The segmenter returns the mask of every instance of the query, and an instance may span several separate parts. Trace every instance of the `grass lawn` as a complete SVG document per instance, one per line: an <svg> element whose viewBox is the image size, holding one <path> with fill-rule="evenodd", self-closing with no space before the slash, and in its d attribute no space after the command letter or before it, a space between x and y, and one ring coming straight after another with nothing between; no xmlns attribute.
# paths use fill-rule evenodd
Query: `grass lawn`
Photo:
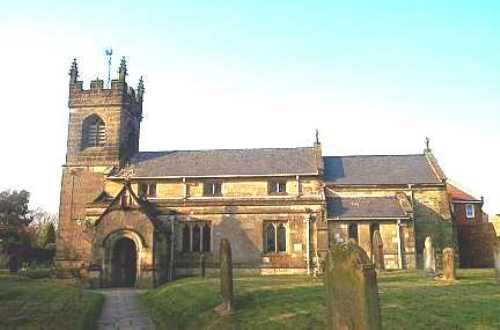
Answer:
<svg viewBox="0 0 500 330"><path fill-rule="evenodd" d="M24 277L7 275L0 273L0 329L93 329L105 298L100 294L88 292L81 292L79 288L66 282L48 279L29 279Z"/></svg>
<svg viewBox="0 0 500 330"><path fill-rule="evenodd" d="M221 301L218 295L219 285L218 279L183 278L144 293L142 301L159 329L290 329L321 329L325 327L325 317L326 313L323 283L321 279L316 280L303 276L259 276L235 278L236 313L231 317L221 318L212 311ZM384 329L500 329L500 285L495 285L494 270L458 270L458 282L446 283L434 280L420 273L393 272L379 275L379 287Z"/></svg>

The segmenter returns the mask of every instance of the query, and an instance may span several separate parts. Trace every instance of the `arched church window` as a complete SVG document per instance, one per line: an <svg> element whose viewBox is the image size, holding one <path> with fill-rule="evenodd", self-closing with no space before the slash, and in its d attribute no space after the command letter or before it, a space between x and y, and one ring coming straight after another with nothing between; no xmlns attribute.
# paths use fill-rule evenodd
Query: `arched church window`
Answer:
<svg viewBox="0 0 500 330"><path fill-rule="evenodd" d="M82 130L82 148L104 146L106 142L106 127L104 121L98 116L94 114L88 117L83 121Z"/></svg>
<svg viewBox="0 0 500 330"><path fill-rule="evenodd" d="M203 248L203 252L210 252L211 238L211 230L209 225L207 224L206 223L203 227L203 245L202 243Z"/></svg>
<svg viewBox="0 0 500 330"><path fill-rule="evenodd" d="M182 233L182 251L185 252L189 252L190 250L191 237L190 234L190 229L188 224L186 224L183 226Z"/></svg>
<svg viewBox="0 0 500 330"><path fill-rule="evenodd" d="M278 227L277 232L277 251L280 252L286 252L286 227L282 224L281 223Z"/></svg>
<svg viewBox="0 0 500 330"><path fill-rule="evenodd" d="M192 251L195 252L200 252L201 234L200 230L200 226L196 224L197 225L194 225L192 229L193 249Z"/></svg>
<svg viewBox="0 0 500 330"><path fill-rule="evenodd" d="M275 239L275 229L274 225L270 223L266 225L265 230L265 252L275 252L275 248L276 244Z"/></svg>

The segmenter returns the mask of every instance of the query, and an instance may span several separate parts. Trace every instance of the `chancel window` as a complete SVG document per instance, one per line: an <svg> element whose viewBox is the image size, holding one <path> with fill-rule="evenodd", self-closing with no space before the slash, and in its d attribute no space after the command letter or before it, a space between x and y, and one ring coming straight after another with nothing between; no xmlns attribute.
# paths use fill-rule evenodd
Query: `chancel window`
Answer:
<svg viewBox="0 0 500 330"><path fill-rule="evenodd" d="M275 223L269 222L264 225L264 253L282 253L286 252L287 248L287 229L285 223Z"/></svg>
<svg viewBox="0 0 500 330"><path fill-rule="evenodd" d="M269 194L286 194L286 181L282 180L278 181L270 181L268 184L268 190Z"/></svg>
<svg viewBox="0 0 500 330"><path fill-rule="evenodd" d="M139 183L139 197L156 197L156 183Z"/></svg>
<svg viewBox="0 0 500 330"><path fill-rule="evenodd" d="M277 232L277 251L280 252L286 252L286 229L284 225L282 224L281 223L278 227Z"/></svg>
<svg viewBox="0 0 500 330"><path fill-rule="evenodd" d="M265 230L265 252L275 252L275 248L276 244L275 239L275 229L274 224L270 223L266 225Z"/></svg>
<svg viewBox="0 0 500 330"><path fill-rule="evenodd" d="M96 115L92 115L88 117L83 121L82 130L82 149L90 147L97 147L104 146L106 142L106 127L104 121Z"/></svg>
<svg viewBox="0 0 500 330"><path fill-rule="evenodd" d="M211 227L209 223L199 222L195 222L191 223L185 223L182 228L182 252L210 252L211 248Z"/></svg>
<svg viewBox="0 0 500 330"><path fill-rule="evenodd" d="M203 195L206 196L222 196L222 183L220 182L205 182L203 186Z"/></svg>

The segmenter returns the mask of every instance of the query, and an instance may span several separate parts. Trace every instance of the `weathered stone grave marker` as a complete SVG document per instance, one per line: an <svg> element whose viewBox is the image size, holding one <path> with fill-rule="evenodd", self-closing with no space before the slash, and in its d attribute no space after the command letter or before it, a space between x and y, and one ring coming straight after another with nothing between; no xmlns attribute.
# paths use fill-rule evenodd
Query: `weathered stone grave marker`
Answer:
<svg viewBox="0 0 500 330"><path fill-rule="evenodd" d="M372 242L373 250L373 256L375 268L380 271L385 269L383 243L381 235L378 229L373 232Z"/></svg>
<svg viewBox="0 0 500 330"><path fill-rule="evenodd" d="M454 249L449 247L443 249L442 263L443 273L442 279L447 280L454 280L456 279L455 270L455 256Z"/></svg>
<svg viewBox="0 0 500 330"><path fill-rule="evenodd" d="M219 248L220 258L220 271L221 293L223 299L223 303L216 307L215 310L218 314L222 315L226 315L230 314L234 311L233 296L233 280L232 263L232 259L230 243L227 239L221 239Z"/></svg>
<svg viewBox="0 0 500 330"><path fill-rule="evenodd" d="M497 284L500 284L500 238L497 238L495 243L493 251L494 259L494 263L496 275L496 280Z"/></svg>
<svg viewBox="0 0 500 330"><path fill-rule="evenodd" d="M434 274L436 271L435 250L432 243L432 238L428 235L425 240L424 247L424 271L428 273Z"/></svg>
<svg viewBox="0 0 500 330"><path fill-rule="evenodd" d="M328 329L381 330L382 326L380 307L379 302L376 272L365 251L353 242L337 244L328 252L325 273L325 284L327 292L328 324Z"/></svg>

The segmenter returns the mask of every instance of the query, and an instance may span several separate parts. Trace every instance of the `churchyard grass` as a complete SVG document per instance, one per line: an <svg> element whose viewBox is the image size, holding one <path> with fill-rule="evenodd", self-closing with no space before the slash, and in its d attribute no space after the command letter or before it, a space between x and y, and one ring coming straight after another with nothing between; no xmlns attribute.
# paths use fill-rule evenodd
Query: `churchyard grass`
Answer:
<svg viewBox="0 0 500 330"><path fill-rule="evenodd" d="M22 276L14 276L4 273L0 273L0 329L95 329L95 325L105 298L100 294L81 290L76 284L65 281L49 279L32 279Z"/></svg>
<svg viewBox="0 0 500 330"><path fill-rule="evenodd" d="M257 276L253 277L236 277L234 281L235 299L235 313L229 317L222 317L213 312L213 308L221 303L218 278L199 278L195 277L180 279L147 292L142 297L142 302L156 324L161 329L308 329L324 329L326 320L325 293L322 279L313 279L303 276ZM495 274L492 269L478 270L464 270L458 269L456 282L447 282L434 280L423 273L390 272L379 274L379 291L384 329L500 329L500 286L495 284Z"/></svg>

